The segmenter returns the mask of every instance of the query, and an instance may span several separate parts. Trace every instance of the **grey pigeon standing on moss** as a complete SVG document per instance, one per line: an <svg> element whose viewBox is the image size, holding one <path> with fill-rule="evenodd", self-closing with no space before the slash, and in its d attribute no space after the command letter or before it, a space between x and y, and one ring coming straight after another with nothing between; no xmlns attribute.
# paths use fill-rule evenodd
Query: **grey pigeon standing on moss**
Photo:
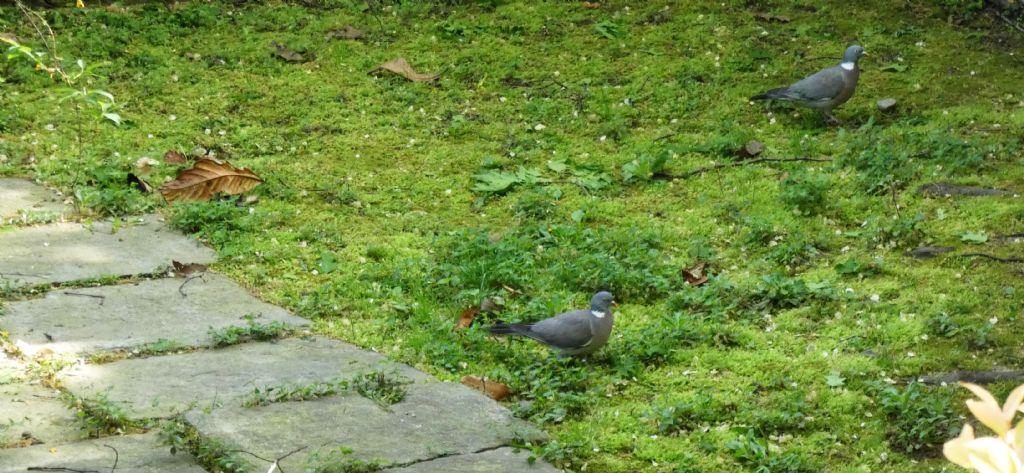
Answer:
<svg viewBox="0 0 1024 473"><path fill-rule="evenodd" d="M490 333L494 335L512 335L528 337L557 351L560 356L576 356L594 353L606 344L611 334L614 318L611 307L615 305L613 295L608 292L598 292L592 297L591 308L567 312L532 324L509 324L499 323L490 327Z"/></svg>
<svg viewBox="0 0 1024 473"><path fill-rule="evenodd" d="M847 48L840 64L820 71L790 86L770 90L762 94L753 96L749 100L778 100L791 102L820 111L830 123L837 123L841 122L831 113L834 108L844 103L852 97L855 91L860 73L858 61L865 52L860 45L852 45Z"/></svg>

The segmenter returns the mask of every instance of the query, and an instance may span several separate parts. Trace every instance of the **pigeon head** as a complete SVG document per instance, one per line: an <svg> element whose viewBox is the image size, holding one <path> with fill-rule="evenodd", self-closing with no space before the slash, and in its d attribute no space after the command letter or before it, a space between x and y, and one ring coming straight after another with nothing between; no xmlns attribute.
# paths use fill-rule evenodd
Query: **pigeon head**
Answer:
<svg viewBox="0 0 1024 473"><path fill-rule="evenodd" d="M859 45L850 45L846 50L843 57L843 63L856 63L865 52L864 48Z"/></svg>
<svg viewBox="0 0 1024 473"><path fill-rule="evenodd" d="M608 313L614 302L614 296L609 292L604 291L596 293L592 298L591 305L591 310L594 311L604 313Z"/></svg>

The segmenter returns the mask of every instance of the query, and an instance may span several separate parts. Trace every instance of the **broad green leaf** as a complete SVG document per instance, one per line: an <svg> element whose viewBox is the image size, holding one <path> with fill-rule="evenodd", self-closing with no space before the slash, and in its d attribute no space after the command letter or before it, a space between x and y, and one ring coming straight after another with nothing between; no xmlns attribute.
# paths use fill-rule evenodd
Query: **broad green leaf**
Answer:
<svg viewBox="0 0 1024 473"><path fill-rule="evenodd" d="M972 232L968 231L961 234L961 241L966 242L981 244L986 243L989 239L987 234L983 232Z"/></svg>
<svg viewBox="0 0 1024 473"><path fill-rule="evenodd" d="M491 171L473 175L476 182L471 189L476 192L500 194L508 191L520 182L515 174L496 171Z"/></svg>
<svg viewBox="0 0 1024 473"><path fill-rule="evenodd" d="M122 121L122 119L119 114L115 113L103 113L103 117L108 120L112 122L116 125L121 125Z"/></svg>

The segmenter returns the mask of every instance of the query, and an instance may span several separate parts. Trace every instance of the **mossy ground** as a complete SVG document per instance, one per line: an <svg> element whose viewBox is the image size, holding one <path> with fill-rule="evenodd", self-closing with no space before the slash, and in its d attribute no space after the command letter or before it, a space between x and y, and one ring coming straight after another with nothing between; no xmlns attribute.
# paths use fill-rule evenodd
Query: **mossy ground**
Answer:
<svg viewBox="0 0 1024 473"><path fill-rule="evenodd" d="M197 2L166 9L160 5L46 11L65 57L103 64L94 85L116 95L126 125L85 123L83 158L78 157L73 109L46 75L17 60L1 65L0 175L30 175L81 198L94 211L117 214L159 208L181 227L201 234L221 255L215 266L269 300L315 320L315 331L374 349L450 380L472 373L505 382L517 393L509 404L550 431L555 440L538 451L571 471L612 472L767 471L940 471L951 467L936 455L935 439L953 435L961 422L963 393L953 386L902 391L904 381L932 372L1019 365L1023 280L1012 265L949 255L922 262L901 255L919 244L948 245L1005 256L1021 255L1021 246L994 237L1024 231L1024 205L1019 197L930 199L912 192L920 184L942 180L1024 191L1020 133L1024 126L1021 39L981 13L954 26L946 12L924 2L830 2L751 7L745 2L604 2L595 10L574 2L528 2L497 5L408 2L384 7L375 18L361 1L323 10L276 2L247 6ZM586 304L593 290L610 287L620 294L615 336L603 354L589 360L557 360L531 343L490 339L480 323L461 333L451 330L461 310L487 296L502 296L508 306L503 320L529 320ZM233 201L170 206L129 189L123 181L137 159L200 144L265 177L255 204L238 206ZM748 103L747 97L834 63L853 41L869 50L857 95L837 112L847 125L829 129L810 112ZM669 174L732 159L727 150L751 137L763 141L770 156L834 157L836 161L743 166L684 179L660 178L624 184L621 167L644 154L670 153ZM554 183L519 185L502 196L474 193L474 174L516 171L537 170ZM415 83L366 71L402 55L419 71L441 73L437 83ZM608 180L602 189L585 189L547 165L564 159ZM704 260L715 277L704 288L689 288L676 271ZM0 14L0 27L39 47L15 10ZM325 33L350 23L368 33L364 41L324 40ZM289 64L272 55L272 39L315 59ZM873 104L885 96L899 100L898 112L882 116ZM751 14L756 10L789 17L789 22L767 21ZM966 232L986 234L985 244L960 241ZM152 179L173 175L176 168L162 163ZM913 425L944 430L936 434L911 432ZM897 382L898 392L885 395L886 382ZM1012 382L993 386L1003 396Z"/></svg>

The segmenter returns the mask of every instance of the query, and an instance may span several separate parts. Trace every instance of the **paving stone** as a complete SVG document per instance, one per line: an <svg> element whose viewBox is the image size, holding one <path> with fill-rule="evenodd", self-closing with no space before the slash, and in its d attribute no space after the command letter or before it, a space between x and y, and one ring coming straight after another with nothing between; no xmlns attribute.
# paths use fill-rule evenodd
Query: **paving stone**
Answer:
<svg viewBox="0 0 1024 473"><path fill-rule="evenodd" d="M0 287L7 285L17 287L43 283L64 282L90 278L150 273L169 265L173 261L207 263L214 261L215 255L213 251L171 229L159 221L156 216L145 216L142 224L123 224L115 234L109 221L90 225L63 223L26 228L0 233L0 272ZM137 222L139 218L131 218L132 222Z"/></svg>
<svg viewBox="0 0 1024 473"><path fill-rule="evenodd" d="M335 340L320 338L301 339L293 338L271 343L247 343L216 350L204 350L190 353L126 360L100 365L81 365L61 376L66 389L81 397L90 398L106 395L107 399L120 405L133 419L163 417L185 411L193 401L200 407L241 404L240 398L252 392L254 388L287 384L302 384L346 378L369 371L380 370L415 381L430 379L427 375L404 365L391 362L381 355Z"/></svg>
<svg viewBox="0 0 1024 473"><path fill-rule="evenodd" d="M22 472L27 471L29 467L48 468L65 468L61 471L85 471L108 472L115 463L115 451L103 445L107 445L116 449L117 473L205 473L190 456L180 452L176 455L171 455L168 447L160 444L156 431L145 434L102 438L57 446L41 445L23 448L0 450L0 468L4 473Z"/></svg>
<svg viewBox="0 0 1024 473"><path fill-rule="evenodd" d="M260 301L226 277L208 272L201 278L190 280L182 290L187 296L183 297L179 290L185 279L173 278L145 281L140 283L69 290L53 290L45 298L8 303L6 316L0 316L0 326L10 332L11 338L25 342L37 349L47 348L62 354L78 354L138 346L164 339L192 346L205 345L210 343L209 330L248 324L242 317L251 314L258 323L278 321L297 327L308 327L308 321L292 315L283 309Z"/></svg>
<svg viewBox="0 0 1024 473"><path fill-rule="evenodd" d="M203 435L223 440L230 448L242 449L264 458L277 458L303 445L309 449L282 460L281 467L286 471L302 471L316 454L322 461L334 451L335 459L354 459L379 462L383 466L410 463L455 454L464 454L507 445L516 439L539 441L546 439L545 434L529 424L513 417L507 409L478 392L455 383L428 382L408 385L404 401L384 408L362 396L352 393L310 401L277 403L253 408L227 404L211 410L195 409L186 414L186 419Z"/></svg>
<svg viewBox="0 0 1024 473"><path fill-rule="evenodd" d="M77 426L75 413L66 407L58 398L58 392L36 385L27 384L24 380L9 379L6 383L0 374L0 447L13 446L25 438L46 444L69 442L81 438L81 433Z"/></svg>
<svg viewBox="0 0 1024 473"><path fill-rule="evenodd" d="M26 210L34 212L51 212L66 215L72 213L71 207L63 204L62 199L52 191L28 180L15 178L0 178L0 219L6 219L18 216L20 210Z"/></svg>
<svg viewBox="0 0 1024 473"><path fill-rule="evenodd" d="M512 448L502 448L479 453L453 456L417 463L407 467L383 470L383 473L534 473L560 473L558 469L540 460L531 465L527 460L532 454L528 451L517 451Z"/></svg>

